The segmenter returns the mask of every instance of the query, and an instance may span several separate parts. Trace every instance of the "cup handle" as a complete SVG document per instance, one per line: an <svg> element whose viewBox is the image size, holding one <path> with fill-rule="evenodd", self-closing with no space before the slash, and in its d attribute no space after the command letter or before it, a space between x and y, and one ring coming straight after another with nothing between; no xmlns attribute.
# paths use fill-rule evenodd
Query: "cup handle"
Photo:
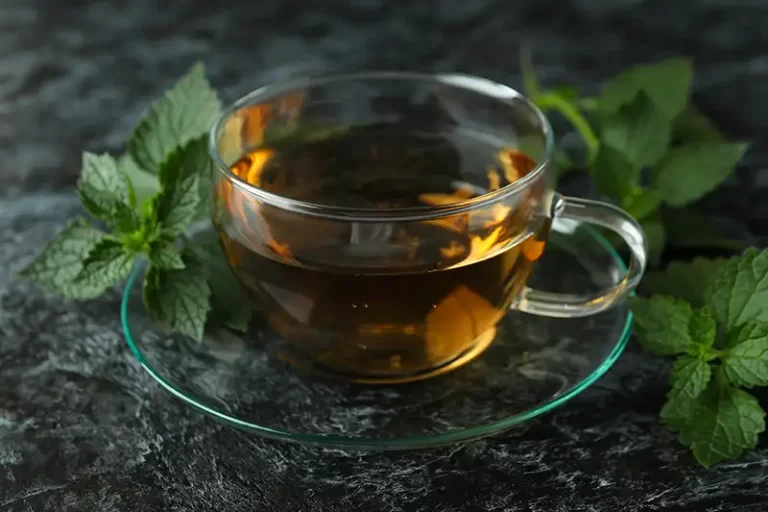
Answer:
<svg viewBox="0 0 768 512"><path fill-rule="evenodd" d="M593 315L609 308L633 291L639 283L647 264L647 241L641 226L626 212L608 203L578 198L555 195L553 209L555 218L571 220L588 223L606 228L618 234L629 247L631 256L626 274L621 281L611 288L594 294L565 294L545 292L525 287L512 307L521 311L542 316L563 318Z"/></svg>

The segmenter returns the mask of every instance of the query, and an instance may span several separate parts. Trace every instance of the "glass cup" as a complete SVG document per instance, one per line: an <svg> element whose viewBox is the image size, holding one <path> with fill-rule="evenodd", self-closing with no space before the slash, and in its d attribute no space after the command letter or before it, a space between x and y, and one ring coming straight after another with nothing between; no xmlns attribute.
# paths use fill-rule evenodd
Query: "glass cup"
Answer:
<svg viewBox="0 0 768 512"><path fill-rule="evenodd" d="M632 216L610 204L556 194L546 182L553 155L553 133L544 115L531 101L507 86L465 75L374 72L313 77L262 87L242 98L224 112L211 131L210 152L214 162L212 218L226 257L247 292L290 349L288 360L357 382L388 383L422 379L456 368L481 353L497 336L496 326L510 308L537 315L566 318L594 315L618 303L636 287L644 271L647 259L645 234ZM559 294L529 288L525 282L544 249L553 219L592 224L613 231L627 243L630 255L627 273L614 287L595 294ZM350 142L333 145L342 160L348 151L359 151L363 140L373 155L380 146L401 166L359 168L329 172L301 148L325 139ZM442 167L418 158L419 145L402 148L392 141L412 133L424 140L458 140L464 149ZM375 187L380 202L362 205L328 185L340 179ZM450 183L454 192L430 194L429 183ZM427 202L416 204L402 200L415 186ZM372 126L384 128L363 139L343 138Z"/></svg>

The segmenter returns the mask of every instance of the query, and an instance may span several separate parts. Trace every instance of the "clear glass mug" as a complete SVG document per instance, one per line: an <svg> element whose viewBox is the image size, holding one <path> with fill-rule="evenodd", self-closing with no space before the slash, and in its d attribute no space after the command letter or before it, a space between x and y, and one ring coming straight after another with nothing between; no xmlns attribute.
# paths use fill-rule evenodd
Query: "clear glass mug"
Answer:
<svg viewBox="0 0 768 512"><path fill-rule="evenodd" d="M262 87L242 98L224 112L211 131L210 152L214 162L212 219L230 265L271 326L287 341L294 362L359 382L390 383L422 379L459 367L483 351L495 338L497 325L509 308L533 314L564 318L592 315L611 307L630 293L639 282L646 265L646 241L642 229L631 216L611 204L559 195L546 185L553 152L553 133L544 115L532 102L510 87L466 75L374 72L313 77ZM291 159L291 150L302 140L315 140L372 125L440 137L471 136L501 150L466 155L450 176L419 176L420 168L392 167L391 176L368 177L369 169L353 170L352 180L388 179L390 198L372 206L348 202L343 195L326 196L320 183L336 178L308 164L275 171ZM528 288L526 280L545 247L550 224L554 218L589 223L615 232L628 244L630 257L627 274L614 286L598 294L557 294ZM461 183L457 190L476 191L444 201L416 205L399 201L398 183L420 183L439 178ZM265 174L287 171L286 188L277 190L266 182ZM489 166L499 169L492 187Z"/></svg>

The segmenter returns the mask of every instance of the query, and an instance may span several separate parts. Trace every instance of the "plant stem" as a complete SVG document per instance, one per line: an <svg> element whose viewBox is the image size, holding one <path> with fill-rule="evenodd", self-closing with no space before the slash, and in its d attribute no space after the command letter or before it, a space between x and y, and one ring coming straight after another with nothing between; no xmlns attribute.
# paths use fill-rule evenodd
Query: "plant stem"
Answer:
<svg viewBox="0 0 768 512"><path fill-rule="evenodd" d="M534 101L543 111L554 110L558 112L569 121L582 138L587 148L589 163L593 162L596 156L599 146L599 139L585 117L579 112L578 108L568 101L557 95L548 93L544 93L533 97Z"/></svg>

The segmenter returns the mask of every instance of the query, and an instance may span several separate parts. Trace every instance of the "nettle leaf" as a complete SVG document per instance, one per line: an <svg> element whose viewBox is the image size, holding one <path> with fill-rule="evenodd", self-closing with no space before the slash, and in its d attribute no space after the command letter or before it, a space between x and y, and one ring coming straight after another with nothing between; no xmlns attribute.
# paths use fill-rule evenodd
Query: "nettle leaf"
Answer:
<svg viewBox="0 0 768 512"><path fill-rule="evenodd" d="M707 143L682 146L671 149L653 169L654 188L661 193L666 203L675 206L682 206L700 198L722 183L733 171L736 164L741 158L749 146L741 143Z"/></svg>
<svg viewBox="0 0 768 512"><path fill-rule="evenodd" d="M245 294L242 286L228 264L216 236L196 238L186 249L193 252L196 258L202 263L212 294L212 306L215 319L231 329L242 332L246 331L254 312L254 306Z"/></svg>
<svg viewBox="0 0 768 512"><path fill-rule="evenodd" d="M696 399L690 421L684 424L680 432L680 441L690 447L698 462L707 467L726 459L737 458L747 449L753 449L757 443L758 435L765 430L765 413L755 398L745 391L729 386L724 379L711 379L708 386Z"/></svg>
<svg viewBox="0 0 768 512"><path fill-rule="evenodd" d="M98 296L111 287L123 281L130 272L135 255L127 251L119 241L108 239L103 239L92 248L83 262L82 269L73 282L84 289L98 291Z"/></svg>
<svg viewBox="0 0 768 512"><path fill-rule="evenodd" d="M83 155L83 165L78 185L78 191L82 204L87 211L96 217L105 221L112 227L123 233L129 233L137 229L140 224L140 218L134 209L135 197L129 181L124 174L119 171L115 160L107 154L99 155L86 152Z"/></svg>
<svg viewBox="0 0 768 512"><path fill-rule="evenodd" d="M200 202L199 191L199 176L193 175L181 181L176 187L163 190L153 201L157 222L164 237L172 238L183 234L197 216L198 206Z"/></svg>
<svg viewBox="0 0 768 512"><path fill-rule="evenodd" d="M171 329L190 337L196 341L202 341L206 319L211 308L210 299L211 291L204 272L198 263L192 260L185 260L185 270L163 270L151 265L145 277L144 288L144 301L147 308L160 321L167 324Z"/></svg>
<svg viewBox="0 0 768 512"><path fill-rule="evenodd" d="M695 356L687 355L679 358L676 362L670 376L671 389L667 394L667 401L661 411L661 417L664 422L676 430L681 430L692 418L697 398L706 388L712 377L712 370L708 362Z"/></svg>
<svg viewBox="0 0 768 512"><path fill-rule="evenodd" d="M694 310L691 318L689 322L689 335L697 346L697 352L702 348L709 348L713 346L716 338L717 333L716 322L712 311L709 306L704 306Z"/></svg>
<svg viewBox="0 0 768 512"><path fill-rule="evenodd" d="M96 245L104 239L105 233L91 226L84 219L76 219L60 232L54 240L45 248L41 254L20 273L20 277L35 282L61 296L70 299L81 300L94 298L102 293L103 289L83 286L81 282L76 284L75 279L80 273L83 268L83 262Z"/></svg>
<svg viewBox="0 0 768 512"><path fill-rule="evenodd" d="M598 101L599 109L606 113L614 113L622 106L631 101L641 90L645 91L653 102L658 106L660 111L669 119L673 119L681 113L687 104L693 71L693 66L691 60L679 58L672 58L655 63L636 66L622 72L604 86L603 92Z"/></svg>
<svg viewBox="0 0 768 512"><path fill-rule="evenodd" d="M164 190L174 187L181 181L193 175L198 175L198 193L199 197L197 218L207 217L210 213L210 201L213 163L208 153L207 137L200 137L173 151L161 165L159 171L159 179Z"/></svg>
<svg viewBox="0 0 768 512"><path fill-rule="evenodd" d="M593 178L598 189L601 193L619 200L631 194L636 187L639 179L639 171L626 157L623 153L611 147L605 145L601 145L592 167Z"/></svg>
<svg viewBox="0 0 768 512"><path fill-rule="evenodd" d="M663 270L649 273L644 277L642 284L643 289L655 294L674 296L684 299L696 308L707 304L709 284L718 270L729 260L725 258L712 259L696 258L689 262L676 261L671 263Z"/></svg>
<svg viewBox="0 0 768 512"><path fill-rule="evenodd" d="M723 358L723 369L726 376L733 385L751 388L757 386L768 386L768 323L747 323L738 328L729 335L728 347Z"/></svg>
<svg viewBox="0 0 768 512"><path fill-rule="evenodd" d="M126 177L132 189L133 201L136 205L137 211L142 211L145 205L160 189L160 184L157 175L147 172L138 166L129 153L126 153L118 158L116 162L118 171Z"/></svg>
<svg viewBox="0 0 768 512"><path fill-rule="evenodd" d="M718 321L727 330L754 321L768 322L768 264L768 250L760 251L754 248L749 248L741 256L728 260L712 278L709 289L710 303Z"/></svg>
<svg viewBox="0 0 768 512"><path fill-rule="evenodd" d="M625 158L637 168L647 165L653 165L663 156L669 146L671 126L670 122L660 108L652 101L647 93L641 90L629 103L621 106L615 114L608 115L601 119L601 136L602 144L607 145L623 154Z"/></svg>
<svg viewBox="0 0 768 512"><path fill-rule="evenodd" d="M693 315L693 311L687 302L673 297L655 296L648 299L635 297L630 299L630 303L636 325L636 332L638 340L645 349L658 355L673 355L685 353L696 346L695 341L691 339L689 332L689 324Z"/></svg>
<svg viewBox="0 0 768 512"><path fill-rule="evenodd" d="M172 241L164 240L159 240L150 244L150 248L149 257L152 264L159 269L168 270L177 270L184 269L185 265L180 251Z"/></svg>
<svg viewBox="0 0 768 512"><path fill-rule="evenodd" d="M129 142L129 151L136 163L147 172L157 173L161 164L175 149L208 132L219 113L221 104L215 91L209 84L205 77L203 65L198 63L160 100L153 104L149 113L136 128Z"/></svg>

